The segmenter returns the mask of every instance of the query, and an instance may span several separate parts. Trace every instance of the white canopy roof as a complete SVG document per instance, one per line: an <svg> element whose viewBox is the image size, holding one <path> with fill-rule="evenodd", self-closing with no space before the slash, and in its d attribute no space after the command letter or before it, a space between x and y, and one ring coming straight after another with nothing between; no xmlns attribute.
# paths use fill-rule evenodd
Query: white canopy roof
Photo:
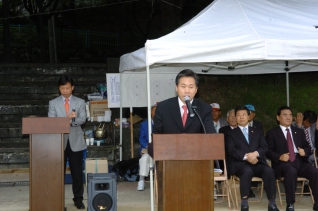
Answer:
<svg viewBox="0 0 318 211"><path fill-rule="evenodd" d="M183 68L190 68L198 72L207 72L207 74L257 74L285 72L285 66L289 67L291 72L308 71L317 71L318 49L318 0L216 0L191 20L171 33L158 39L146 41L145 47L131 53L123 55L120 59L120 72L128 70L145 70L145 66L151 66L151 71L174 70L179 71Z"/></svg>

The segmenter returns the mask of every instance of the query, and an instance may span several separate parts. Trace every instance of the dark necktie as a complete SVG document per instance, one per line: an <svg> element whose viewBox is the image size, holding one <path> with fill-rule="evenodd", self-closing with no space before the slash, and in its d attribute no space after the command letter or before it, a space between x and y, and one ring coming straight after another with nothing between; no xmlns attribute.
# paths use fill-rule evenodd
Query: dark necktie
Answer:
<svg viewBox="0 0 318 211"><path fill-rule="evenodd" d="M182 106L184 112L183 113L182 119L183 127L185 127L186 122L188 114L187 116L187 106L185 105Z"/></svg>
<svg viewBox="0 0 318 211"><path fill-rule="evenodd" d="M287 133L286 137L288 146L290 161L293 162L295 159L295 155L294 148L290 132L288 128L286 128Z"/></svg>

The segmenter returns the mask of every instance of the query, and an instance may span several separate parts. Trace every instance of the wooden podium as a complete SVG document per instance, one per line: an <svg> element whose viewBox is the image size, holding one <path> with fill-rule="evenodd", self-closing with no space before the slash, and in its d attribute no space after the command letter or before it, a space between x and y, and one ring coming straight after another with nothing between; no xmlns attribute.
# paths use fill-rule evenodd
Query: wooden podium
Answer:
<svg viewBox="0 0 318 211"><path fill-rule="evenodd" d="M69 118L65 117L59 118L22 118L22 134L30 134L29 144L30 156L30 172L29 170L30 186L29 192L30 200L30 211L37 211L41 210L52 211L64 211L64 154L63 133L70 133L70 123Z"/></svg>
<svg viewBox="0 0 318 211"><path fill-rule="evenodd" d="M224 148L224 134L153 134L153 141L148 148L148 152L156 162L156 170L158 185L158 211L178 211L176 210L189 211L197 210L206 211L214 211L214 164L213 160L225 155Z"/></svg>

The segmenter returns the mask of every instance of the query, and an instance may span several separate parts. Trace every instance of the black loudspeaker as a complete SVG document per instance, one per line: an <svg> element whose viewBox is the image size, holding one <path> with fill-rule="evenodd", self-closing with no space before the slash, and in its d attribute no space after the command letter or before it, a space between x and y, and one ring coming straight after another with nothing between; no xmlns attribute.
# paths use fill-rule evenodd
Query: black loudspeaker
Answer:
<svg viewBox="0 0 318 211"><path fill-rule="evenodd" d="M115 173L88 173L87 176L88 183L87 190L88 199L87 210L90 211L117 211L117 187L116 178L117 178Z"/></svg>

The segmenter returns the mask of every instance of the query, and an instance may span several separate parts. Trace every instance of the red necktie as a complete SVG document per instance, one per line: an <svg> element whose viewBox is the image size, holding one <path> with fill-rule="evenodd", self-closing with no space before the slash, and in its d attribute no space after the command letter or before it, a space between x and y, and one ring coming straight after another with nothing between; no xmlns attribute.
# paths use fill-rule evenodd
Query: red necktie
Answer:
<svg viewBox="0 0 318 211"><path fill-rule="evenodd" d="M69 111L69 102L68 104L69 99L67 98L65 98L65 102L64 106L65 106L66 115L68 115Z"/></svg>
<svg viewBox="0 0 318 211"><path fill-rule="evenodd" d="M184 111L183 114L182 119L183 127L185 127L186 122L188 114L187 116L187 107L188 106L184 105L182 107Z"/></svg>
<svg viewBox="0 0 318 211"><path fill-rule="evenodd" d="M294 148L290 132L288 128L286 128L287 133L286 137L288 146L290 161L293 162L295 159L295 155Z"/></svg>

